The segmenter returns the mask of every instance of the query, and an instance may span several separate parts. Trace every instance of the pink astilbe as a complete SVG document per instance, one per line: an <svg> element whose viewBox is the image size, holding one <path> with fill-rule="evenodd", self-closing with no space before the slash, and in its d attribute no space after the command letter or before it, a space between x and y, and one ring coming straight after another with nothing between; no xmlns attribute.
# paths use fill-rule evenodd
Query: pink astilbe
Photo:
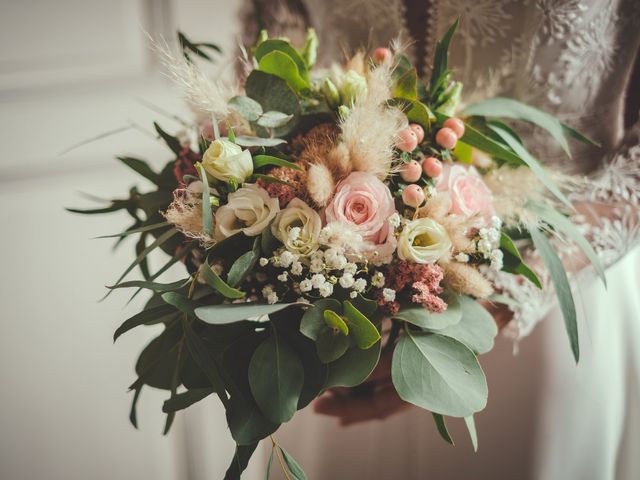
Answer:
<svg viewBox="0 0 640 480"><path fill-rule="evenodd" d="M271 198L278 198L280 208L285 208L292 199L299 198L306 201L307 193L304 187L304 182L306 175L306 171L299 171L285 167L277 167L268 172L269 175L287 183L274 182L270 183L261 179L256 182L257 185L265 189Z"/></svg>
<svg viewBox="0 0 640 480"><path fill-rule="evenodd" d="M440 313L446 310L447 306L446 302L439 296L444 291L440 284L444 277L444 271L438 264L420 264L409 262L400 261L394 263L389 266L385 282L385 287L392 289L399 293L404 290L411 291L411 301L422 305L429 310L436 313ZM385 302L380 295L379 304L387 309L391 313L391 309L398 308L397 302Z"/></svg>

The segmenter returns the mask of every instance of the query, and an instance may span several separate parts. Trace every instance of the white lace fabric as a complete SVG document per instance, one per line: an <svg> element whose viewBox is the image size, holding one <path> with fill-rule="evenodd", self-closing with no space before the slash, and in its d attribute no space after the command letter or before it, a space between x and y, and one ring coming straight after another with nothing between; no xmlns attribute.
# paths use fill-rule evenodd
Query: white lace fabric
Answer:
<svg viewBox="0 0 640 480"><path fill-rule="evenodd" d="M429 10L423 40L429 66L435 43L458 16L461 22L451 50L450 62L457 76L465 85L465 100L469 103L495 95L520 99L552 114L602 144L598 148L571 141L573 156L567 157L545 133L533 128L526 129L523 136L528 147L544 164L569 173L583 175L587 179L581 189L573 194L574 201L590 205L596 214L576 218L606 266L612 265L639 242L640 230L640 124L625 133L623 123L626 90L640 43L640 0L436 0L423 3ZM279 15L269 15L265 27L297 39L302 34L294 30L311 25L317 29L321 42L320 61L325 63L342 58L343 53L387 44L398 36L409 39L405 15L410 15L403 0L279 0L275 2L263 0L265 10L277 11ZM549 287L542 292L528 282L515 281L513 276L504 273L495 279L497 286L508 292L521 305L513 308L515 315L510 332L517 337L526 335L554 304L553 292ZM566 249L563 254L568 257L572 251Z"/></svg>

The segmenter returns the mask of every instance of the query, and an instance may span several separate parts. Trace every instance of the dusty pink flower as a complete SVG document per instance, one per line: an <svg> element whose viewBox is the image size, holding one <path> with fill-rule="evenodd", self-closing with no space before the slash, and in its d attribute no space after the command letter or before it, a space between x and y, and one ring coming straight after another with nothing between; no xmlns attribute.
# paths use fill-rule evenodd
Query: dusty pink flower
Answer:
<svg viewBox="0 0 640 480"><path fill-rule="evenodd" d="M421 281L412 283L412 288L417 292L411 296L411 302L421 304L430 311L437 313L441 313L445 311L447 307L447 303L431 289L429 284ZM441 293L442 289L438 286L437 293Z"/></svg>
<svg viewBox="0 0 640 480"><path fill-rule="evenodd" d="M199 153L193 151L188 147L184 147L174 162L174 175L180 186L181 185L185 185L184 176L187 175L197 176L197 172L195 166L197 162L201 161L202 157Z"/></svg>
<svg viewBox="0 0 640 480"><path fill-rule="evenodd" d="M334 196L325 210L325 215L327 223L335 222L341 224L359 234L368 245L366 253L373 263L378 260L382 263L391 256L396 246L396 239L391 231L388 219L396 212L393 198L387 186L374 175L366 172L353 172L346 179L339 183Z"/></svg>
<svg viewBox="0 0 640 480"><path fill-rule="evenodd" d="M444 164L442 173L437 184L437 190L443 192L448 192L451 197L451 213L467 216L479 215L488 222L494 214L493 199L492 193L486 185L477 170L472 166L467 168L461 165L456 165Z"/></svg>

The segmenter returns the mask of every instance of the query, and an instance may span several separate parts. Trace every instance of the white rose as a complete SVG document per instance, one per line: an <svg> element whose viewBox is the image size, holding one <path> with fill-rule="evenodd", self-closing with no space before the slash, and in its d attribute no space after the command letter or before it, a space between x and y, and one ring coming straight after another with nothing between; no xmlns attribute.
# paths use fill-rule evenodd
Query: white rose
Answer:
<svg viewBox="0 0 640 480"><path fill-rule="evenodd" d="M265 190L253 184L246 184L235 192L228 194L228 203L218 208L216 215L216 239L226 238L240 232L248 236L257 236L264 230L275 217L279 210L279 202L277 198L271 198Z"/></svg>
<svg viewBox="0 0 640 480"><path fill-rule="evenodd" d="M233 179L239 183L244 182L253 172L253 161L250 153L247 149L243 151L241 147L232 142L222 139L217 139L212 142L204 154L202 160L202 164L206 172L213 177L219 180L226 182Z"/></svg>
<svg viewBox="0 0 640 480"><path fill-rule="evenodd" d="M398 255L402 260L425 264L428 263L434 263L445 257L450 253L452 246L451 241L444 227L432 219L426 218L409 221L404 227L398 239Z"/></svg>
<svg viewBox="0 0 640 480"><path fill-rule="evenodd" d="M273 235L285 245L286 249L302 256L308 256L318 250L318 241L322 225L321 219L318 213L301 200L296 198L291 201L286 208L280 211L277 216L271 227ZM291 229L296 229L297 235L290 235Z"/></svg>

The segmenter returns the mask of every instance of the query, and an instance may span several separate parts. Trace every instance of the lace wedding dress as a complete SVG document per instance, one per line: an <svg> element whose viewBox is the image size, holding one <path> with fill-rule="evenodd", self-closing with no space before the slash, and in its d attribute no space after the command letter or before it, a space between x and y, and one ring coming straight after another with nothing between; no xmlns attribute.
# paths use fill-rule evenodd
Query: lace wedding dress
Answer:
<svg viewBox="0 0 640 480"><path fill-rule="evenodd" d="M455 18L462 17L453 45L450 63L464 84L467 103L497 95L521 99L553 114L602 144L601 149L573 143L573 158L568 158L542 133L531 128L525 136L528 147L546 164L589 179L573 199L591 207L595 218L584 219L584 228L608 269L609 288L607 292L588 275L579 275L575 293L581 312L583 354L579 367L573 364L553 295L513 284L508 275L497 279L520 303L508 333L516 339L528 335L541 318L547 318L521 345L521 356L513 358L505 341L484 358L491 394L487 411L477 415L481 451L473 456L464 445L453 450L438 439L430 415L416 411L346 429L337 428L332 419L304 412L278 434L281 442L293 451L313 479L466 478L612 479L637 477L639 462L633 450L640 448L638 378L640 374L640 346L639 255L633 249L640 235L640 124L624 129L625 95L640 42L640 0L453 0L441 1L363 0L253 1L244 22L248 43L252 42L259 22L273 34L301 39L307 26L315 27L321 40L320 63L341 58L342 52L387 45L396 37L414 41L409 50L418 66L427 70L435 44Z"/></svg>

